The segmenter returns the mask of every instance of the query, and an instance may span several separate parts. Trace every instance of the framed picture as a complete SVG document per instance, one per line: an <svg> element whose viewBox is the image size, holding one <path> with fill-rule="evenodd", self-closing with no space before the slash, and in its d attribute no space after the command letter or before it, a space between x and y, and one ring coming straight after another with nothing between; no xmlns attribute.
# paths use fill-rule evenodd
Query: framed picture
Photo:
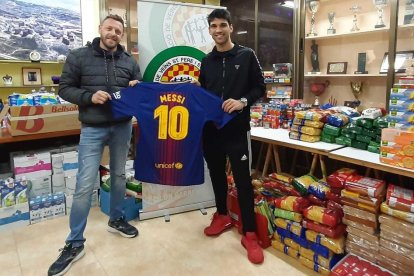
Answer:
<svg viewBox="0 0 414 276"><path fill-rule="evenodd" d="M22 75L23 85L29 85L27 86L37 85L41 85L42 83L41 68L22 68Z"/></svg>
<svg viewBox="0 0 414 276"><path fill-rule="evenodd" d="M414 58L414 51L397 51L396 54L394 65L394 69L396 73L404 73L406 68L405 66L406 66L405 60ZM384 55L383 61L380 69L380 73L384 73L385 75L388 71L388 66L389 68L388 61L388 53L387 51Z"/></svg>
<svg viewBox="0 0 414 276"><path fill-rule="evenodd" d="M327 74L346 74L347 70L347 62L328 62L327 70Z"/></svg>

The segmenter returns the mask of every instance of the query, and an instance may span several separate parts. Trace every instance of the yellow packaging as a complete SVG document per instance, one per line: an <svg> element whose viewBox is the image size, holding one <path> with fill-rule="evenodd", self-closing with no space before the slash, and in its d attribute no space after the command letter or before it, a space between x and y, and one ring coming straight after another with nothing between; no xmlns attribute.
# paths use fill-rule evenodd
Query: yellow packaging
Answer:
<svg viewBox="0 0 414 276"><path fill-rule="evenodd" d="M303 265L321 274L321 275L325 275L329 276L330 274L330 270L323 267L319 265L314 263L314 262L302 256L300 256L299 259L302 265Z"/></svg>
<svg viewBox="0 0 414 276"><path fill-rule="evenodd" d="M394 209L390 207L385 203L387 202L383 202L381 205L381 212L389 215L403 220L412 223L414 223L414 213L406 212Z"/></svg>
<svg viewBox="0 0 414 276"><path fill-rule="evenodd" d="M294 234L300 237L303 230L301 229L303 229L301 225L299 223L291 222L281 218L276 218L274 221L275 225L286 230L288 230Z"/></svg>
<svg viewBox="0 0 414 276"><path fill-rule="evenodd" d="M316 135L320 135L322 131L321 129L305 126L292 125L291 127L291 131L294 131L299 133L304 134L315 136Z"/></svg>
<svg viewBox="0 0 414 276"><path fill-rule="evenodd" d="M297 259L299 255L299 251L288 246L282 243L275 240L273 240L272 243L272 247L292 257Z"/></svg>
<svg viewBox="0 0 414 276"><path fill-rule="evenodd" d="M306 239L312 242L314 242L322 245L328 248L334 252L336 254L340 254L344 253L345 241L345 240L344 236L341 237L336 239L330 238L311 230L307 230L306 233Z"/></svg>
<svg viewBox="0 0 414 276"><path fill-rule="evenodd" d="M323 128L324 124L323 122L307 120L303 119L298 119L300 118L295 117L293 121L294 126L295 125L302 126L306 126L316 128Z"/></svg>
<svg viewBox="0 0 414 276"><path fill-rule="evenodd" d="M302 247L299 250L299 254L305 258L309 260L311 260L315 261L316 258L316 264L317 264L327 269L329 269L331 257L330 259L325 258L320 255L317 254L313 251L309 249Z"/></svg>
<svg viewBox="0 0 414 276"><path fill-rule="evenodd" d="M273 235L274 239L275 240L279 242L283 243L293 249L298 250L299 250L300 246L300 245L291 239L286 237L284 238L281 236L275 231Z"/></svg>

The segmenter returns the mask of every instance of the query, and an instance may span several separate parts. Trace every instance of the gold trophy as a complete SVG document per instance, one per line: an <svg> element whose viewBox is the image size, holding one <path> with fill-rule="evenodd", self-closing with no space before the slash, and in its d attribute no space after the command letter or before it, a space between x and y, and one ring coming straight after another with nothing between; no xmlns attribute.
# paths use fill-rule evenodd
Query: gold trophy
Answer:
<svg viewBox="0 0 414 276"><path fill-rule="evenodd" d="M359 106L361 102L360 102L359 98L361 95L363 91L362 90L363 86L363 82L361 81L350 81L350 84L352 91L353 94L356 99L356 106Z"/></svg>

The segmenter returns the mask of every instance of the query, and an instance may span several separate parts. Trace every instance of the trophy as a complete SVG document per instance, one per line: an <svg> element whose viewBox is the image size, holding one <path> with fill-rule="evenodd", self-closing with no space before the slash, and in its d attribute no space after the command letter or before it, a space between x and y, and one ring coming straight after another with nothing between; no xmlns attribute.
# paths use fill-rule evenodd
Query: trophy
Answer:
<svg viewBox="0 0 414 276"><path fill-rule="evenodd" d="M383 19L383 10L388 4L388 0L373 0L375 6L376 6L378 14L378 20L376 26L375 24L375 28L381 28L385 27L385 25Z"/></svg>
<svg viewBox="0 0 414 276"><path fill-rule="evenodd" d="M359 106L360 104L360 102L359 98L363 91L362 92L363 82L361 81L350 81L350 84L352 91L353 94L356 99L357 105L355 106Z"/></svg>
<svg viewBox="0 0 414 276"><path fill-rule="evenodd" d="M310 33L307 34L307 37L310 37L317 36L317 34L315 31L315 14L316 14L318 10L320 5L320 1L318 0L308 0L307 3L308 8L312 15L311 18L311 26Z"/></svg>
<svg viewBox="0 0 414 276"><path fill-rule="evenodd" d="M322 94L323 94L325 90L329 85L330 84L329 80L327 80L323 83L311 83L310 87L310 91L315 95L315 99L313 105L314 106L319 106L319 99L318 97Z"/></svg>
<svg viewBox="0 0 414 276"><path fill-rule="evenodd" d="M328 18L330 25L328 29L327 30L327 34L335 34L336 32L336 30L333 25L335 17L335 12L329 12L328 14Z"/></svg>
<svg viewBox="0 0 414 276"><path fill-rule="evenodd" d="M357 25L357 14L361 11L361 7L356 4L354 5L349 9L353 12L353 26L351 30L350 30L351 32L358 31L360 30Z"/></svg>

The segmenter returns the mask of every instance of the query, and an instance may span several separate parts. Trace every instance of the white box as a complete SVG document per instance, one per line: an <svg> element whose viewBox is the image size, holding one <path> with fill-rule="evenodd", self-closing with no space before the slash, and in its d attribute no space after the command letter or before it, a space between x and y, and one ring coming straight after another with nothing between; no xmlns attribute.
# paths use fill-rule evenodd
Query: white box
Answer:
<svg viewBox="0 0 414 276"><path fill-rule="evenodd" d="M14 166L13 168L14 174L16 178L20 178L24 176L29 179L30 178L38 178L51 175L52 170L51 161L51 157L49 152L35 152L31 153L27 153L22 155L18 155L13 157L13 162Z"/></svg>
<svg viewBox="0 0 414 276"><path fill-rule="evenodd" d="M52 177L52 193L65 192L66 187L65 182L65 178L63 173L59 173L61 174L53 174Z"/></svg>
<svg viewBox="0 0 414 276"><path fill-rule="evenodd" d="M47 194L49 195L44 195L40 198L42 198L42 221L50 219L52 219L54 214L53 202L53 198L51 194Z"/></svg>
<svg viewBox="0 0 414 276"><path fill-rule="evenodd" d="M69 151L71 152L66 152L62 153L63 157L63 169L65 177L74 176L77 174L79 165L78 164L78 152L74 151Z"/></svg>
<svg viewBox="0 0 414 276"><path fill-rule="evenodd" d="M50 175L48 176L39 178L29 179L28 179L30 183L29 184L28 191L29 197L30 199L34 198L38 196L50 194L51 192L51 177Z"/></svg>
<svg viewBox="0 0 414 276"><path fill-rule="evenodd" d="M65 195L62 193L56 193L58 194L53 194L53 199L52 203L53 209L53 217L58 217L63 216L67 213L66 212Z"/></svg>
<svg viewBox="0 0 414 276"><path fill-rule="evenodd" d="M26 226L30 224L29 206L27 202L21 204L17 204L13 206L4 208L0 208L0 231L5 230L10 230L18 228L22 226Z"/></svg>
<svg viewBox="0 0 414 276"><path fill-rule="evenodd" d="M42 219L42 211L43 213L41 197L39 195L38 197L34 198L29 201L30 217L30 224L34 224L40 222Z"/></svg>
<svg viewBox="0 0 414 276"><path fill-rule="evenodd" d="M52 173L55 174L63 174L63 154L59 153L57 154L53 154L51 155L52 169Z"/></svg>

